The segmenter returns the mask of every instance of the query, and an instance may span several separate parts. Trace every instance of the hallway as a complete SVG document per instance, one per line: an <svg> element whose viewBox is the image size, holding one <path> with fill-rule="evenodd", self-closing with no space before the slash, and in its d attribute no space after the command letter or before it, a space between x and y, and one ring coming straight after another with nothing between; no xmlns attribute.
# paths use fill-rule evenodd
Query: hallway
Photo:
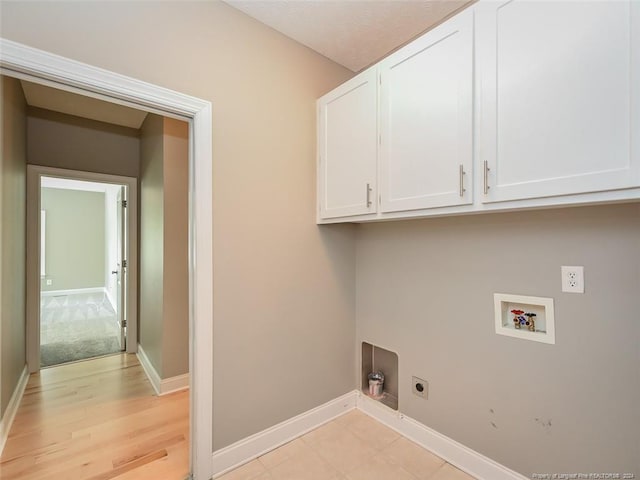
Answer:
<svg viewBox="0 0 640 480"><path fill-rule="evenodd" d="M55 479L60 480L138 480L151 479L182 480L188 474L189 402L189 390L183 391L161 397L155 395L135 354L119 354L45 369L30 377L0 462L0 477L4 479L23 480Z"/></svg>

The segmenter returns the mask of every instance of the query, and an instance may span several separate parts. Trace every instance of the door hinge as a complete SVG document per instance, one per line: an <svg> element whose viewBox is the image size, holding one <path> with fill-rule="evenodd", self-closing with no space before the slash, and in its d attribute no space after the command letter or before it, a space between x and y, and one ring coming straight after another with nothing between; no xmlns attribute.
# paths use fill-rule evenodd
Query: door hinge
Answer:
<svg viewBox="0 0 640 480"><path fill-rule="evenodd" d="M128 264L127 260L123 260L122 263L122 267L126 268L128 265Z"/></svg>
<svg viewBox="0 0 640 480"><path fill-rule="evenodd" d="M122 204L123 208L127 208L128 204L128 201L126 200L122 200Z"/></svg>
<svg viewBox="0 0 640 480"><path fill-rule="evenodd" d="M127 320L123 320L122 323L122 327L125 328L127 327Z"/></svg>

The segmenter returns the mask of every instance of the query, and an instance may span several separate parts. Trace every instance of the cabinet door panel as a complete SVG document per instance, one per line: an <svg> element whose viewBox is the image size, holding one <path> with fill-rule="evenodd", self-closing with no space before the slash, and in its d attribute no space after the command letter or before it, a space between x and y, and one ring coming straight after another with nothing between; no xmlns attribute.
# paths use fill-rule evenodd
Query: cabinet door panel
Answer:
<svg viewBox="0 0 640 480"><path fill-rule="evenodd" d="M320 217L331 218L372 213L376 211L375 206L377 163L377 98L376 69L371 69L344 84L318 101L319 121L319 183Z"/></svg>
<svg viewBox="0 0 640 480"><path fill-rule="evenodd" d="M473 44L473 12L469 11L458 15L383 61L380 66L381 82L381 144L380 157L381 173L382 213L471 203L472 132ZM461 195L460 165L464 171L465 192Z"/></svg>
<svg viewBox="0 0 640 480"><path fill-rule="evenodd" d="M481 161L487 161L489 171L487 176L488 188L483 200L488 202L601 191L640 185L639 157L635 153L633 130L633 114L637 115L637 53L635 60L631 49L638 7L627 1L587 2L513 0L509 2L479 4L477 30L478 66L481 77Z"/></svg>

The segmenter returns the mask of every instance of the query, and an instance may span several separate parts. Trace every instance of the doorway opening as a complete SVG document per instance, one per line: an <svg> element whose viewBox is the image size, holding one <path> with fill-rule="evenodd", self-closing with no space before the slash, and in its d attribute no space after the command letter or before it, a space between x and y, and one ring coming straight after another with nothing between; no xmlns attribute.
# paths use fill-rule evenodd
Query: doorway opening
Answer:
<svg viewBox="0 0 640 480"><path fill-rule="evenodd" d="M117 353L126 350L127 315L126 311L127 291L127 185L104 183L41 175L40 191L40 366L45 367Z"/></svg>
<svg viewBox="0 0 640 480"><path fill-rule="evenodd" d="M188 229L189 233L189 363L190 391L190 473L195 480L211 478L212 473L213 335L213 319L212 199L212 106L210 102L55 55L0 38L0 73L17 78L121 105L125 105L189 122L189 187ZM28 278L27 289L33 288ZM34 333L27 331L27 338ZM28 358L29 366L34 359Z"/></svg>
<svg viewBox="0 0 640 480"><path fill-rule="evenodd" d="M34 165L27 165L27 252L40 253L28 255L27 276L27 358L30 370L121 352L136 353L137 343L137 183L136 178Z"/></svg>

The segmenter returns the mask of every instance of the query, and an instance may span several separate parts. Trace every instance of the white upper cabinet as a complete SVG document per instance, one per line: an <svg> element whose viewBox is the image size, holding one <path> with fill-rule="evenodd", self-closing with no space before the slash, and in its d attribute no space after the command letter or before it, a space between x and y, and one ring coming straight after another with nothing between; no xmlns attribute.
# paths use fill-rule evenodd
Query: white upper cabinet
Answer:
<svg viewBox="0 0 640 480"><path fill-rule="evenodd" d="M513 0L498 2L479 2L476 13L477 72L480 76L480 119L478 168L489 170L477 176L485 182L480 198L485 203L576 194L636 187L640 185L640 1L545 1Z"/></svg>
<svg viewBox="0 0 640 480"><path fill-rule="evenodd" d="M473 116L473 10L468 10L439 26L379 63L380 81L380 172L381 212L393 212L468 204L472 202Z"/></svg>
<svg viewBox="0 0 640 480"><path fill-rule="evenodd" d="M353 222L591 204L640 200L640 0L480 0L319 100L319 148L318 179L319 223Z"/></svg>
<svg viewBox="0 0 640 480"><path fill-rule="evenodd" d="M377 82L376 69L372 68L355 77L318 100L318 140L319 144L318 183L319 218L323 219L376 213L377 141Z"/></svg>

